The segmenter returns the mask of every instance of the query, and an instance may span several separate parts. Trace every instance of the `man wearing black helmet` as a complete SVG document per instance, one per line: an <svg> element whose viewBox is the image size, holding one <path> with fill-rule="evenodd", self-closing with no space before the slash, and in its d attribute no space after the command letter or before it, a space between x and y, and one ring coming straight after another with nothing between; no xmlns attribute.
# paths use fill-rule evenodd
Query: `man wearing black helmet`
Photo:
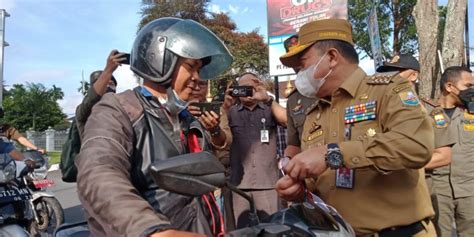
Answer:
<svg viewBox="0 0 474 237"><path fill-rule="evenodd" d="M117 94L107 93L94 107L85 127L81 151L76 161L78 169L78 195L85 209L92 236L215 236L223 234L215 203L204 204L203 197L193 197L181 195L161 189L154 182L149 172L150 164L178 155L211 148L209 140L201 125L186 108L192 93L200 79L213 79L228 68L233 60L231 54L219 38L202 25L194 21L175 18L160 18L149 23L142 28L135 39L131 54L131 70L139 77L143 79L143 86Z"/></svg>

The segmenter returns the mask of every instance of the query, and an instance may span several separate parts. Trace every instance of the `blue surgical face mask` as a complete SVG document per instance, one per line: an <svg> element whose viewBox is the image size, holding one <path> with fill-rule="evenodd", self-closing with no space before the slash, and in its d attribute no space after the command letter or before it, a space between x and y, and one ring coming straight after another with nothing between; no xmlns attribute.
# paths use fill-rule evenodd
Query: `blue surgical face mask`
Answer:
<svg viewBox="0 0 474 237"><path fill-rule="evenodd" d="M295 85L299 93L300 93L304 96L311 98L315 98L320 88L321 88L332 71L332 69L322 78L314 78L314 75L318 67L324 58L325 58L327 54L326 52L316 64L311 66L306 69L299 71L296 78Z"/></svg>
<svg viewBox="0 0 474 237"><path fill-rule="evenodd" d="M176 92L172 87L168 87L166 91L167 93L167 100L164 104L164 105L168 112L172 115L177 115L182 111L188 106L188 102L185 101L180 98Z"/></svg>

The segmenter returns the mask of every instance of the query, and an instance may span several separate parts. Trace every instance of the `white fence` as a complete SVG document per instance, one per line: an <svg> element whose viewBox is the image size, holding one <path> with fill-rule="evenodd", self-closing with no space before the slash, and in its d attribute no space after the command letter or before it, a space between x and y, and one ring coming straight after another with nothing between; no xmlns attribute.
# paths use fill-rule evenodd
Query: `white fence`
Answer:
<svg viewBox="0 0 474 237"><path fill-rule="evenodd" d="M55 151L61 151L63 146L63 145L67 139L68 135L68 130L61 131L57 131L51 128L47 130L42 132L31 131L27 131L26 133L28 141L29 140L38 147L46 149L46 151L50 152Z"/></svg>

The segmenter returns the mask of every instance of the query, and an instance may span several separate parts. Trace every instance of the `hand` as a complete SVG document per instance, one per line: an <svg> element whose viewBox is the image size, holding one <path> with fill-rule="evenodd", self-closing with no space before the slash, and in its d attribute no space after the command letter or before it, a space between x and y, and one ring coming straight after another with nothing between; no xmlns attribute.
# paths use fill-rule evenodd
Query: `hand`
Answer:
<svg viewBox="0 0 474 237"><path fill-rule="evenodd" d="M201 123L205 128L205 129L209 131L215 129L218 125L219 127L219 115L218 115L213 111L204 111L204 112L199 118L199 120Z"/></svg>
<svg viewBox="0 0 474 237"><path fill-rule="evenodd" d="M150 237L177 237L175 236L184 237L205 237L205 235L189 232L180 231L174 230L167 230L165 231L153 233Z"/></svg>
<svg viewBox="0 0 474 237"><path fill-rule="evenodd" d="M298 154L293 157L285 168L285 173L294 179L299 180L303 180L310 177L315 178L323 173L327 169L327 165L325 159L325 155L327 151L326 146L320 146L311 148Z"/></svg>
<svg viewBox="0 0 474 237"><path fill-rule="evenodd" d="M264 102L268 101L270 98L264 85L262 81L261 80L253 79L252 80L256 83L255 92L252 97L253 100Z"/></svg>
<svg viewBox="0 0 474 237"><path fill-rule="evenodd" d="M109 72L112 73L116 70L119 65L121 65L121 61L125 60L124 53L120 53L116 50L112 50L109 55L107 59L106 66L104 70Z"/></svg>
<svg viewBox="0 0 474 237"><path fill-rule="evenodd" d="M222 110L227 111L231 106L235 104L236 99L235 98L231 96L232 89L230 88L232 84L231 80L227 85L225 93L224 101L221 107L222 107Z"/></svg>
<svg viewBox="0 0 474 237"><path fill-rule="evenodd" d="M45 154L47 153L45 149L37 149L37 151L44 155Z"/></svg>
<svg viewBox="0 0 474 237"><path fill-rule="evenodd" d="M304 197L304 189L303 182L292 179L289 175L285 175L276 182L275 188L280 197L288 201L301 201Z"/></svg>
<svg viewBox="0 0 474 237"><path fill-rule="evenodd" d="M199 117L201 116L201 112L199 107L191 105L190 106L189 104L187 108L190 113L195 117Z"/></svg>

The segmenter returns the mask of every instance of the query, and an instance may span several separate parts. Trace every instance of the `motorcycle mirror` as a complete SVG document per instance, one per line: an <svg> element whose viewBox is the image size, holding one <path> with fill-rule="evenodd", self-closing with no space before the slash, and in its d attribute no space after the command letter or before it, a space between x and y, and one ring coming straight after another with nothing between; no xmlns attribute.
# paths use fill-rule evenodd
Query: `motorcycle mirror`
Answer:
<svg viewBox="0 0 474 237"><path fill-rule="evenodd" d="M208 152L199 152L176 156L165 160L156 161L151 165L150 172L155 182L159 187L169 191L185 195L194 196L199 196L213 191L220 187L224 186L226 181L225 174L225 167L219 162L215 156Z"/></svg>
<svg viewBox="0 0 474 237"><path fill-rule="evenodd" d="M29 150L22 152L22 153L26 160L27 159L32 159L34 162L35 160L35 169L41 168L45 164L46 160L44 159L42 154L39 151L35 150Z"/></svg>

